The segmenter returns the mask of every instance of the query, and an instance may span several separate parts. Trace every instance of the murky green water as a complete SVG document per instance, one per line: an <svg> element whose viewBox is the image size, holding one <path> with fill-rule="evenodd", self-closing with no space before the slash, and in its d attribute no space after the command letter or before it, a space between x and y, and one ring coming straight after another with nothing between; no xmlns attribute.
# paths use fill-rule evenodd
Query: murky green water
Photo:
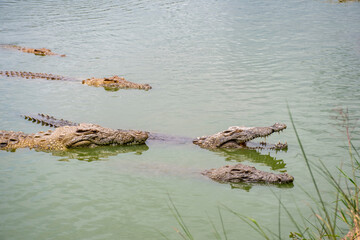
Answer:
<svg viewBox="0 0 360 240"><path fill-rule="evenodd" d="M289 119L285 103L289 103L305 148L310 158L315 161L321 159L333 170L347 159L346 136L338 121L332 118L335 108L348 108L353 119L360 118L360 3L340 4L317 0L295 1L95 1L1 1L0 2L0 43L32 47L45 47L66 54L66 58L37 56L0 48L0 70L43 72L82 78L120 75L133 82L148 83L154 87L151 91L124 90L109 92L72 82L21 79L0 77L0 129L22 131L29 133L48 129L23 120L18 115L26 113L45 113L77 122L89 122L112 128L139 129L180 136L193 137L212 134L234 125L265 126L278 122L288 123L288 129L280 135L269 137L268 142L287 141L290 146L288 152L261 151L211 152L190 144L150 143L146 146L122 148L105 148L59 153L49 153L19 148L16 152L0 152L0 239L161 239L160 231L171 239L180 238L174 229L179 227L168 206L170 195L196 239L214 239L209 217L220 228L218 207L223 205L258 220L266 227L277 230L278 202L272 192L278 194L290 210L295 210L297 204L305 216L311 215L301 188L313 189ZM285 188L259 185L245 186L241 189L232 189L230 185L216 183L200 175L200 170L241 162L268 171L286 171L295 177L294 186ZM236 217L224 210L222 214L229 239L259 239L258 235ZM333 190L320 178L320 188L330 202ZM285 236L294 229L284 215L282 219L282 230ZM355 128L353 135L355 145L359 145L359 135Z"/></svg>

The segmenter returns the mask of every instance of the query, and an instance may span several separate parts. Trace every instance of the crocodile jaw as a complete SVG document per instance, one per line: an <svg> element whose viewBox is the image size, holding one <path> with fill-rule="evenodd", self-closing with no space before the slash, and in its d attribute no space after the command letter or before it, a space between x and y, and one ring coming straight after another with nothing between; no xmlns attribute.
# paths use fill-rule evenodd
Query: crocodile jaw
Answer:
<svg viewBox="0 0 360 240"><path fill-rule="evenodd" d="M206 136L200 137L194 140L193 139L193 143L201 147L209 149L224 148L242 148L246 147L246 143L256 138L262 137L266 137L270 135L275 132L279 132L287 128L286 124L276 123L269 127L244 127L234 126L230 127L226 130L215 134L210 136Z"/></svg>

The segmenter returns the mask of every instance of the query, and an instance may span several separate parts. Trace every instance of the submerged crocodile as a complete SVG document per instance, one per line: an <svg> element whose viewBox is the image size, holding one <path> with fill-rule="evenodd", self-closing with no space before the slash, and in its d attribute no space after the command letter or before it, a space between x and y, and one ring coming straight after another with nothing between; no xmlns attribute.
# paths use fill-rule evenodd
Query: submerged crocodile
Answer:
<svg viewBox="0 0 360 240"><path fill-rule="evenodd" d="M147 91L152 88L149 84L139 84L128 81L122 77L116 76L101 78L89 78L80 82L89 86L100 87L104 87L105 90L112 91L116 91L120 89L142 89ZM76 78L65 77L65 76L49 74L45 73L38 73L19 71L0 71L0 75L11 77L19 77L28 79L30 78L34 79L39 78L50 80L76 81L80 80Z"/></svg>
<svg viewBox="0 0 360 240"><path fill-rule="evenodd" d="M20 51L27 53L31 53L36 55L45 56L53 56L57 55L61 57L65 57L67 55L63 54L58 54L53 52L49 49L45 48L31 48L23 47L15 45L1 45L3 48L12 49Z"/></svg>
<svg viewBox="0 0 360 240"><path fill-rule="evenodd" d="M209 149L226 148L263 148L261 147L268 144L261 142L259 146L252 145L251 140L261 137L265 137L265 138L275 132L280 132L287 128L286 124L276 123L272 126L268 127L245 127L233 126L224 131L208 136L199 137L192 142L197 145L203 148ZM279 143L267 147L275 150L287 149L287 143Z"/></svg>
<svg viewBox="0 0 360 240"><path fill-rule="evenodd" d="M138 145L145 144L147 140L174 141L174 137L167 137L166 135L151 133L144 131L126 130L105 128L98 125L86 123L76 123L69 121L42 114L34 116L25 115L24 118L30 121L57 128L53 131L41 132L34 134L26 134L21 132L5 131L0 131L0 150L15 150L18 148L32 148L45 151L58 150L62 151L74 148L120 145ZM286 128L286 124L278 124L268 127L255 127L251 128L239 127L232 127L225 131L210 136L194 139L193 143L207 149L226 148L247 148L247 141L260 137L266 137L272 133L281 131ZM263 172L247 166L239 164L232 167L226 166L216 171L214 169L206 171L203 174L217 181L224 182L254 182L277 183L288 183L293 181L293 177L286 174L276 174ZM275 145L269 145L262 143L255 148L279 149L274 147ZM226 176L226 170L232 169ZM182 141L188 139L186 138L181 138ZM237 175L233 174L237 171ZM226 177L231 175L234 177Z"/></svg>

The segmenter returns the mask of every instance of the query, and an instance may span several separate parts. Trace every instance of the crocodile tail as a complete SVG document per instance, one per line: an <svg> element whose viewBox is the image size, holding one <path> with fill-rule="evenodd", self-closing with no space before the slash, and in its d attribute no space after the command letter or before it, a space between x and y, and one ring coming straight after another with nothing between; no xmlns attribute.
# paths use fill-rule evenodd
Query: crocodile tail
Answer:
<svg viewBox="0 0 360 240"><path fill-rule="evenodd" d="M45 73L38 73L19 71L0 71L0 75L6 76L9 77L19 77L28 79L30 78L34 79L36 78L40 78L50 80L54 80L73 81L78 81L77 79L73 78L65 77L65 76L49 74Z"/></svg>
<svg viewBox="0 0 360 240"><path fill-rule="evenodd" d="M38 113L37 115L22 115L23 118L27 120L39 124L46 126L54 127L55 128L65 126L77 126L80 124L66 120L62 119L58 119L52 116L47 115Z"/></svg>

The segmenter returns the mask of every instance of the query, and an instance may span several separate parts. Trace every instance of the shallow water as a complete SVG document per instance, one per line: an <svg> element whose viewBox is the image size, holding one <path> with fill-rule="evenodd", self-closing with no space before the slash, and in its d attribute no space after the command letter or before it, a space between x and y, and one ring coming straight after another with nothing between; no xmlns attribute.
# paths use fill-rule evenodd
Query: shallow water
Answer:
<svg viewBox="0 0 360 240"><path fill-rule="evenodd" d="M180 238L174 229L179 227L168 206L170 196L196 239L214 239L209 218L220 228L218 207L224 206L256 219L265 226L276 231L278 227L278 202L273 193L279 194L290 210L295 211L297 204L305 216L310 216L310 211L306 204L309 200L300 187L311 190L312 185L293 131L287 110L288 102L307 154L314 162L321 158L333 172L341 162L347 160L346 136L334 109L347 107L352 119L360 118L360 27L360 3L341 4L324 1L173 1L88 1L4 1L0 1L0 44L13 44L30 47L45 47L68 57L43 57L0 48L0 70L43 72L81 78L110 76L116 74L136 83L148 83L154 87L150 91L126 90L110 92L72 82L9 78L0 76L0 129L33 132L48 129L21 119L20 113L45 113L76 122L90 122L113 128L138 129L178 136L193 137L212 134L234 125L255 126L268 126L278 121L289 125L286 131L268 138L267 142L288 141L289 147L287 152L245 150L211 152L190 144L151 142L146 146L75 150L64 153L51 153L20 149L15 152L0 151L0 239L161 239L160 231L171 239ZM200 175L201 170L242 162L263 170L277 172L286 171L295 177L294 185L285 187L257 185L242 185L238 188L214 182ZM229 239L258 239L259 235L226 210L221 210ZM333 198L332 189L323 180L319 179L319 186L329 202ZM281 229L285 236L294 229L283 213ZM359 147L359 131L355 128L353 132L354 144Z"/></svg>

